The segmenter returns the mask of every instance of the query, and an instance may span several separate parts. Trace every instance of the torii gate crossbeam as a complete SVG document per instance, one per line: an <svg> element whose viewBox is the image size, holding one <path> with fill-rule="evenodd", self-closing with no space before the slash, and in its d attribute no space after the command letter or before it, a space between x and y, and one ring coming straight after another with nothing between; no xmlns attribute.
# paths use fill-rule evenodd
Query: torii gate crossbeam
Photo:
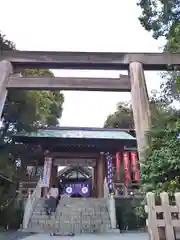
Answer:
<svg viewBox="0 0 180 240"><path fill-rule="evenodd" d="M118 78L96 78L68 77L25 77L11 76L8 81L6 87L8 90L11 89L34 90L57 90L90 91L98 91L125 92L130 92L131 88L130 79L128 75L120 75L120 77Z"/></svg>
<svg viewBox="0 0 180 240"><path fill-rule="evenodd" d="M39 51L0 51L0 60L7 60L12 63L13 67L24 68L37 68L60 69L71 69L106 70L129 70L129 64L132 62L141 62L144 70L154 70L158 71L165 70L169 70L169 66L180 66L180 53L137 53L115 52L57 52L45 51L47 52Z"/></svg>

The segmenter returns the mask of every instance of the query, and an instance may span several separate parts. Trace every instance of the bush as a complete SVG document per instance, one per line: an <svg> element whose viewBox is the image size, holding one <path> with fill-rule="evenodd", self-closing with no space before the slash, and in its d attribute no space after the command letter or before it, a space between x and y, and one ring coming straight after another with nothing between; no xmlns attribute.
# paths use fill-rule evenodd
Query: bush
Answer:
<svg viewBox="0 0 180 240"><path fill-rule="evenodd" d="M13 202L13 204L8 207L1 210L0 213L1 218L0 219L0 226L7 228L7 225L9 229L19 229L21 224L22 224L23 216L23 208L21 203Z"/></svg>
<svg viewBox="0 0 180 240"><path fill-rule="evenodd" d="M142 200L136 199L117 199L116 202L116 215L117 223L119 227L120 230L133 230L144 229L146 224L145 222L146 216L145 214L142 214L143 209ZM140 211L141 209L141 213Z"/></svg>

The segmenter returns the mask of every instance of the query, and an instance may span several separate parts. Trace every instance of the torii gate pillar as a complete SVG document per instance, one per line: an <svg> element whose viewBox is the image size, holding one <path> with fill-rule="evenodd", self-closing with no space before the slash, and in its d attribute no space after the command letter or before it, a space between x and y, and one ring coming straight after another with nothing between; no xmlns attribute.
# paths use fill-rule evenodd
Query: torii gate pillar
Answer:
<svg viewBox="0 0 180 240"><path fill-rule="evenodd" d="M150 108L148 94L145 79L145 77L142 64L139 62L131 62L129 66L129 72L131 84L131 95L133 112L135 128L136 130L136 137L138 146L139 158L142 159L143 150L147 142L146 139L146 131L148 131L150 126Z"/></svg>
<svg viewBox="0 0 180 240"><path fill-rule="evenodd" d="M13 70L13 68L10 62L3 60L5 61L0 61L0 121L1 119L3 110L7 94L7 92L6 87L9 76L12 74Z"/></svg>

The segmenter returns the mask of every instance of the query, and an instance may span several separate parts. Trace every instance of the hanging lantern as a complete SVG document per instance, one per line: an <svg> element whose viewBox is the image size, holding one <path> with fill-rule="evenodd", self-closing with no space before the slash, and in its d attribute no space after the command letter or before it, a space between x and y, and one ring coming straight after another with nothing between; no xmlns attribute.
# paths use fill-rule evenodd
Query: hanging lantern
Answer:
<svg viewBox="0 0 180 240"><path fill-rule="evenodd" d="M139 182L139 175L138 162L136 161L138 161L137 157L137 153L135 152L131 152L131 162L133 174L133 180L137 182Z"/></svg>
<svg viewBox="0 0 180 240"><path fill-rule="evenodd" d="M130 171L129 155L129 152L125 152L123 153L124 167L124 183L127 187L128 186L131 180Z"/></svg>

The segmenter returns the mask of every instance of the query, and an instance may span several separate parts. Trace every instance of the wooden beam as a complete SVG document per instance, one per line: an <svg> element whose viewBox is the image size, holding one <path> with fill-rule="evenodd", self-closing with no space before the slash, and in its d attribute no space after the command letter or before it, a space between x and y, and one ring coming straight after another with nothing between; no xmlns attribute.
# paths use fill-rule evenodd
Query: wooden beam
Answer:
<svg viewBox="0 0 180 240"><path fill-rule="evenodd" d="M10 77L8 82L7 85L7 89L11 89L36 90L70 90L91 91L103 91L130 92L131 89L129 76L124 75L120 75L120 78L85 78L63 77L45 77L41 78L37 77L19 77L15 76Z"/></svg>
<svg viewBox="0 0 180 240"><path fill-rule="evenodd" d="M48 157L57 158L64 158L62 159L66 158L70 159L77 158L83 158L92 159L97 158L98 155L99 157L98 153L94 153L88 152L89 153L84 153L78 152L80 153L74 152L50 152L48 155Z"/></svg>
<svg viewBox="0 0 180 240"><path fill-rule="evenodd" d="M169 70L169 66L180 66L180 53L134 53L112 52L54 52L32 51L1 51L0 56L0 60L8 60L12 63L15 68L33 68L68 69L87 69L119 70L128 70L130 62L141 62L143 66L144 70L155 70L159 71L164 70Z"/></svg>

